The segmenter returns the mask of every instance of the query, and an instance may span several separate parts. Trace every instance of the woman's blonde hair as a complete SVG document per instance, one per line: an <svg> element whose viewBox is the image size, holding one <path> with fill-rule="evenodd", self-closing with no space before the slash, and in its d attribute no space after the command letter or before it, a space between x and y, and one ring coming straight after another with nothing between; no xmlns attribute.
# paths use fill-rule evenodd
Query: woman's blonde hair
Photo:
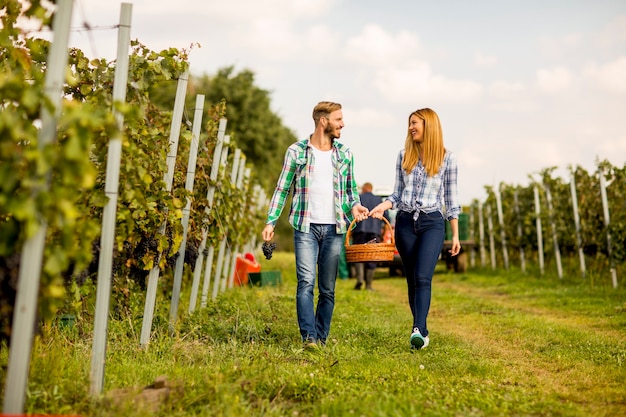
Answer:
<svg viewBox="0 0 626 417"><path fill-rule="evenodd" d="M429 108L425 108L414 111L410 114L408 119L415 115L424 121L424 130L422 143L414 142L410 132L407 128L407 135L405 143L405 153L403 158L402 167L408 175L421 159L428 176L433 176L437 173L443 162L445 153L445 149L443 143L443 136L440 121L436 112Z"/></svg>

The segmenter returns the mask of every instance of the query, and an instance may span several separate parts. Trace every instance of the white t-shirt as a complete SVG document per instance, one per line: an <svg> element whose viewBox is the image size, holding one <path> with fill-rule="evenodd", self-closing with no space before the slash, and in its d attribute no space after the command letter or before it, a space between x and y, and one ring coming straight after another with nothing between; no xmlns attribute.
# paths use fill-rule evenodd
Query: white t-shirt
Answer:
<svg viewBox="0 0 626 417"><path fill-rule="evenodd" d="M310 172L309 185L309 199L310 222L317 224L335 224L334 185L332 158L332 150L324 151L319 150L312 146L314 158L313 170Z"/></svg>

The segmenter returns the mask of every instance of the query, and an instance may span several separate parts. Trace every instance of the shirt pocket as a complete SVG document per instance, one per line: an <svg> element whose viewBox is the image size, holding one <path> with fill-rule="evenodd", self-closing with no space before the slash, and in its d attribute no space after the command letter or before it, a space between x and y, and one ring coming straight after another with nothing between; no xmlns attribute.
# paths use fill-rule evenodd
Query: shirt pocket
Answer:
<svg viewBox="0 0 626 417"><path fill-rule="evenodd" d="M307 166L307 160L306 156L300 156L295 159L296 173L296 178L300 178L304 176L306 171L305 169Z"/></svg>
<svg viewBox="0 0 626 417"><path fill-rule="evenodd" d="M348 175L350 171L350 161L345 159L343 160L338 161L338 172L341 178L346 178Z"/></svg>

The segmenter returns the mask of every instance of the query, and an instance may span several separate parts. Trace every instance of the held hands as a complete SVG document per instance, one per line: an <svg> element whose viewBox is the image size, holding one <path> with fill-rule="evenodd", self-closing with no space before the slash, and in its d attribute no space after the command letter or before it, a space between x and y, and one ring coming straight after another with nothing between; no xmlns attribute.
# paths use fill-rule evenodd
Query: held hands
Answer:
<svg viewBox="0 0 626 417"><path fill-rule="evenodd" d="M376 206L376 207L369 212L369 216L380 220L383 218L384 212L392 207L392 205L390 201L384 201Z"/></svg>
<svg viewBox="0 0 626 417"><path fill-rule="evenodd" d="M357 204L352 207L352 214L355 219L359 222L367 218L369 214L369 210L365 207L360 204Z"/></svg>

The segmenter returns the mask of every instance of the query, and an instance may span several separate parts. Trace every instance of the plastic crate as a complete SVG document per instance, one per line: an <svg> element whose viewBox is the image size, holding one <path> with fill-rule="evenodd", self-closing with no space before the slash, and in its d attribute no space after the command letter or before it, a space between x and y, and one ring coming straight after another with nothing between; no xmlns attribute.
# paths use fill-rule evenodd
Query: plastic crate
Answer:
<svg viewBox="0 0 626 417"><path fill-rule="evenodd" d="M263 271L259 272L252 272L248 273L248 281L249 285L256 286L276 286L282 284L281 275L281 271Z"/></svg>
<svg viewBox="0 0 626 417"><path fill-rule="evenodd" d="M261 268L260 264L257 263L256 260L252 261L242 256L237 256L235 268L232 279L233 285L240 286L248 284L249 277L249 273L260 272Z"/></svg>

